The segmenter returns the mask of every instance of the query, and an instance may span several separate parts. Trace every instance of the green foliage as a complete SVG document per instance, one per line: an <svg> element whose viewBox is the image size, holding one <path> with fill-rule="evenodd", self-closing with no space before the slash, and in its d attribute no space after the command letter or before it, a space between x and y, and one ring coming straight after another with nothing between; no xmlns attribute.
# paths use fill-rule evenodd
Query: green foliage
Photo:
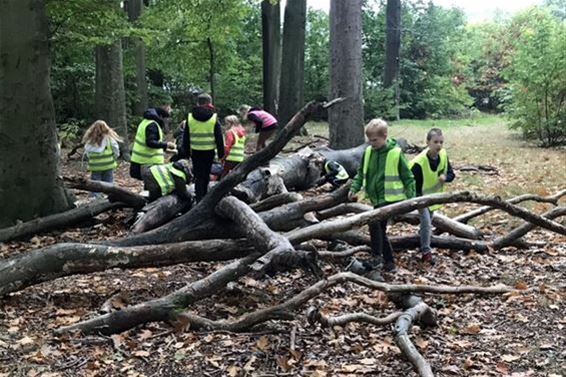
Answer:
<svg viewBox="0 0 566 377"><path fill-rule="evenodd" d="M516 121L511 126L521 129L526 136L536 138L545 146L551 146L566 143L566 113L565 109L566 85L566 43L564 37L566 33L566 25L551 14L548 10L539 8L532 8L513 18L512 25L519 29L520 33L514 41L514 58L504 74L509 81L505 107L510 117Z"/></svg>
<svg viewBox="0 0 566 377"><path fill-rule="evenodd" d="M305 80L305 101L324 98L328 97L330 80L329 75L329 18L328 14L322 11L309 8L307 14L307 19L305 39L305 70L304 74Z"/></svg>
<svg viewBox="0 0 566 377"><path fill-rule="evenodd" d="M86 122L72 118L70 118L64 123L59 124L57 127L58 135L58 139L62 146L66 148L71 148L80 143L83 134L87 127Z"/></svg>

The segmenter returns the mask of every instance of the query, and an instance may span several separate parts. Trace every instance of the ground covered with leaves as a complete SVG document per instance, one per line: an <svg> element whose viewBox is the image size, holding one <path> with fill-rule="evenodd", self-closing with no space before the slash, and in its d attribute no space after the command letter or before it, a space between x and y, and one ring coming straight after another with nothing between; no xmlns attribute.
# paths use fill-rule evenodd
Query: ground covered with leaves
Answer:
<svg viewBox="0 0 566 377"><path fill-rule="evenodd" d="M323 328L308 323L301 309L294 320L269 322L248 333L237 334L217 331L194 331L182 323L153 323L113 336L54 335L52 330L96 315L108 298L114 310L169 293L220 268L222 263L197 263L161 268L149 268L124 271L116 269L94 274L69 277L34 286L0 299L0 376L286 376L356 376L360 375L409 376L416 375L395 344L391 326L380 327L364 324L349 324L343 327ZM530 289L527 293L486 296L472 295L425 295L424 300L439 313L438 326L433 328L412 327L412 340L439 376L566 376L566 320L564 299L566 291L566 238L539 229L526 236L538 245L527 250L508 248L483 254L436 250L437 264L432 268L421 264L417 250L406 250L397 254L399 270L396 275L384 275L390 283L495 285L504 284L523 290ZM484 150L486 126L455 126L447 131L447 149L455 151L452 164L490 164L497 167L498 174L458 171L452 190L471 189L507 197L527 192L545 195L566 187L564 172L565 152L558 150L542 150L526 147L501 125L490 125L498 134L489 156ZM213 319L231 318L281 302L317 281L314 276L300 269L260 279L245 277L218 294L201 301L190 308L191 312ZM61 231L38 235L28 240L0 243L0 257L4 258L57 242L111 239L126 236L130 209L97 216L96 222ZM329 315L363 312L382 317L392 312L394 307L383 293L349 284L333 287L309 303ZM505 233L520 222L494 210L472 223L489 236ZM413 125L391 131L421 145L416 135L424 134L426 128ZM138 191L141 185L127 176L127 166L120 166L116 180L119 185ZM391 235L416 234L417 227L397 223L388 230ZM345 270L343 263L321 263L326 276ZM444 209L447 214L454 215L472 209L472 205L453 204ZM76 174L81 168L76 161L65 161L65 170ZM539 214L549 207L542 204L524 204ZM330 245L318 240L314 246L325 251ZM296 145L308 144L310 139L300 138ZM523 156L522 170L517 156ZM320 189L304 195L319 194Z"/></svg>

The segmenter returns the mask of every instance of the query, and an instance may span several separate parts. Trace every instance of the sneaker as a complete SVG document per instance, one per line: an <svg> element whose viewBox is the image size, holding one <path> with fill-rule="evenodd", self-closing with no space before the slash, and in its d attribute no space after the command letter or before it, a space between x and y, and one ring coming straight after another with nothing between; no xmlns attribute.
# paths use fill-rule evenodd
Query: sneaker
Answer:
<svg viewBox="0 0 566 377"><path fill-rule="evenodd" d="M366 266L360 261L354 257L352 257L349 262L345 269L347 271L349 271L359 275L363 274L367 272Z"/></svg>
<svg viewBox="0 0 566 377"><path fill-rule="evenodd" d="M386 272L392 273L396 273L397 271L397 269L395 263L392 261L388 261L390 262L385 262L383 266L383 270Z"/></svg>
<svg viewBox="0 0 566 377"><path fill-rule="evenodd" d="M374 270L369 272L364 276L371 280L379 282L383 282L385 281L380 271L376 269Z"/></svg>
<svg viewBox="0 0 566 377"><path fill-rule="evenodd" d="M431 252L427 252L429 253L422 254L422 261L423 263L427 263L434 267L435 263L435 260Z"/></svg>

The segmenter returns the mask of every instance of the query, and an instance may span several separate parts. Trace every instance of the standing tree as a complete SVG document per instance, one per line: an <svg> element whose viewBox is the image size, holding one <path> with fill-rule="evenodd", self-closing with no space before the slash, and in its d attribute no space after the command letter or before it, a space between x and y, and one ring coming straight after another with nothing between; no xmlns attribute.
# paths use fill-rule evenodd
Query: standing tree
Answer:
<svg viewBox="0 0 566 377"><path fill-rule="evenodd" d="M136 80L134 108L134 113L141 116L148 106L148 95L146 75L145 54L145 45L141 38L132 38L131 40L133 47L135 59ZM143 0L128 0L127 5L128 19L129 17L130 22L135 22L142 15L144 6Z"/></svg>
<svg viewBox="0 0 566 377"><path fill-rule="evenodd" d="M383 84L384 88L392 88L394 93L394 102L396 118L399 120L399 87L398 83L400 59L401 34L400 30L401 16L401 0L387 0L386 11L386 32L385 55L385 61L383 79Z"/></svg>
<svg viewBox="0 0 566 377"><path fill-rule="evenodd" d="M363 111L362 86L362 0L331 0L330 13L330 44L331 48L330 61L331 98L344 97L347 100L329 110L330 135L330 147L337 149L343 149L359 145L364 142L363 129L364 118Z"/></svg>
<svg viewBox="0 0 566 377"><path fill-rule="evenodd" d="M0 18L0 49L2 57L0 61L0 133L4 142L0 152L0 228L9 225L19 219L28 220L36 216L41 216L66 210L70 205L64 190L56 180L58 169L58 152L53 103L50 91L49 80L50 63L48 45L47 21L43 0L29 0L7 1L2 0Z"/></svg>
<svg viewBox="0 0 566 377"><path fill-rule="evenodd" d="M281 46L280 9L279 1L274 2L271 0L264 0L261 5L262 15L262 33L263 67L263 105L265 110L275 115L278 113L277 109L279 86Z"/></svg>
<svg viewBox="0 0 566 377"><path fill-rule="evenodd" d="M283 36L283 42L279 99L280 103L278 115L280 125L284 126L299 109L303 106L304 98L304 62L305 40L306 10L306 0L288 0L285 9Z"/></svg>

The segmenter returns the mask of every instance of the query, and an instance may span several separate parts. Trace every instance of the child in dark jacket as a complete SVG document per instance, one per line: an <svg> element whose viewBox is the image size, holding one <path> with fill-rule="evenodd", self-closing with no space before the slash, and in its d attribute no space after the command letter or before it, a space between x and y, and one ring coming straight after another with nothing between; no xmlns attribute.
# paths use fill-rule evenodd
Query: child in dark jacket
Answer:
<svg viewBox="0 0 566 377"><path fill-rule="evenodd" d="M365 131L369 144L364 153L357 174L353 180L349 195L349 200L357 200L357 194L362 188L375 208L381 207L395 202L415 197L415 182L407 161L394 139L388 139L388 125L383 119L373 119L367 124ZM386 233L387 221L377 221L369 224L372 253L378 256L382 256L384 262L383 267L385 271L395 272L396 270L391 244Z"/></svg>
<svg viewBox="0 0 566 377"><path fill-rule="evenodd" d="M443 148L444 138L441 130L437 128L433 128L426 134L427 148L414 158L410 164L412 172L415 178L416 186L416 195L419 196L443 192L445 183L452 182L456 176L451 166L445 149ZM420 227L419 232L422 257L422 262L434 265L435 262L432 253L431 244L431 220L434 215L434 211L440 209L442 205L434 205L419 210L420 218Z"/></svg>

